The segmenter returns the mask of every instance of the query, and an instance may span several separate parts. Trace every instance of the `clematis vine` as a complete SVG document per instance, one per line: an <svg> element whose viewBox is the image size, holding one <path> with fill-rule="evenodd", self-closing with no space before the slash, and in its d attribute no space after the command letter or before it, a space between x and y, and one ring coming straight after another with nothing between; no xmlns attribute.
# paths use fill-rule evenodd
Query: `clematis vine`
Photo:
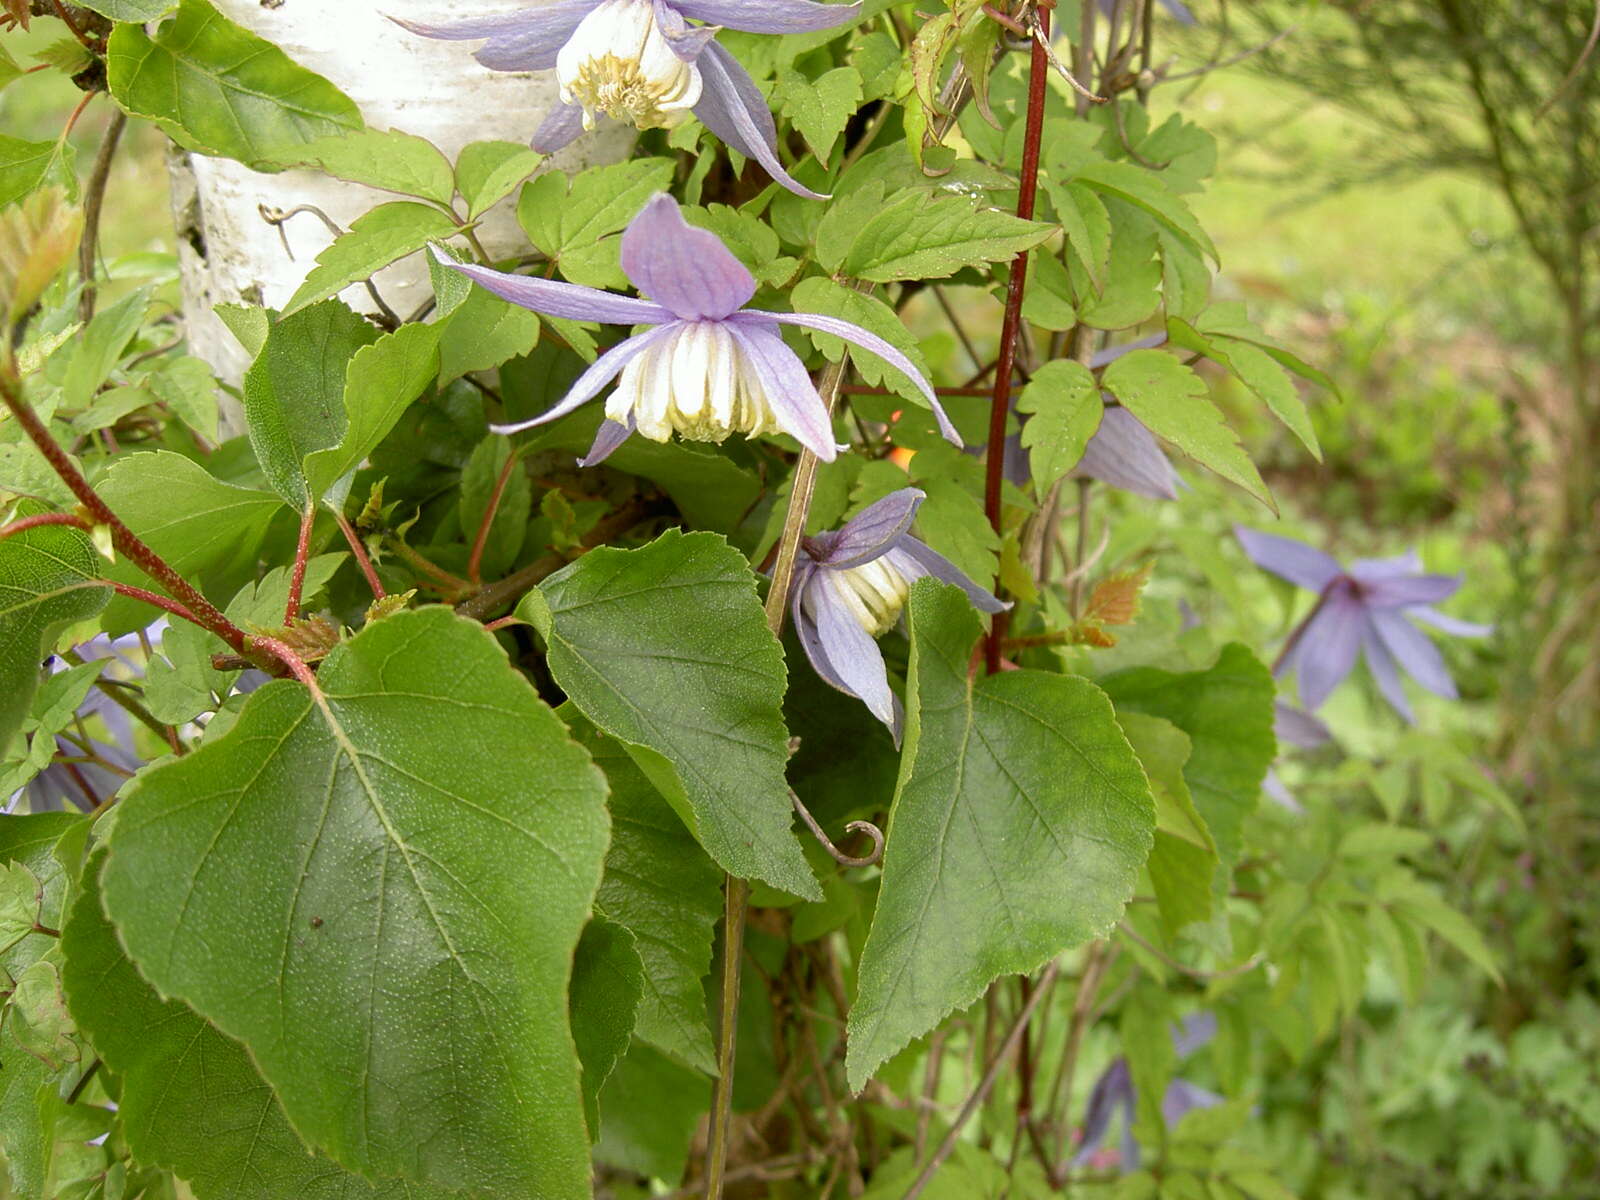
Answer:
<svg viewBox="0 0 1600 1200"><path fill-rule="evenodd" d="M930 403L946 438L961 444L931 385L905 356L884 340L851 322L816 314L772 312L742 308L756 292L756 281L715 234L688 225L673 197L658 192L622 234L621 259L625 274L648 299L630 298L586 287L459 263L435 247L437 260L514 304L550 316L613 324L651 326L608 350L577 380L562 401L532 420L493 428L509 434L561 418L595 397L620 375L620 382L607 401L605 422L582 466L600 462L633 433L664 443L675 433L692 441L721 442L730 434L787 433L826 462L838 452L826 406L799 357L784 342L777 329L784 323L831 334L877 355L910 378Z"/></svg>
<svg viewBox="0 0 1600 1200"><path fill-rule="evenodd" d="M909 533L925 492L907 487L874 502L839 529L803 539L790 595L794 627L808 658L820 677L832 686L863 701L872 713L890 728L898 746L903 724L903 707L890 688L885 664L875 640L899 622L913 582L928 575L961 588L978 611L993 614L1011 607L971 581L959 568Z"/></svg>
<svg viewBox="0 0 1600 1200"><path fill-rule="evenodd" d="M1357 560L1347 569L1325 553L1293 540L1236 526L1234 531L1249 558L1258 566L1320 596L1316 606L1291 634L1274 674L1297 673L1300 700L1306 710L1315 710L1353 669L1358 655L1363 656L1382 695L1407 722L1415 720L1400 678L1401 669L1426 690L1453 700L1459 694L1436 646L1407 619L1413 618L1456 636L1483 637L1494 627L1466 622L1440 613L1431 606L1448 598L1461 587L1462 577L1425 573L1415 552L1391 559Z"/></svg>
<svg viewBox="0 0 1600 1200"><path fill-rule="evenodd" d="M445 24L426 24L392 18L410 31L429 38L486 42L474 57L491 70L518 72L556 69L562 103L538 128L530 144L542 154L559 150L605 117L628 122L641 129L673 127L693 114L729 147L757 162L782 186L804 197L822 198L793 179L778 160L776 124L758 87L734 57L714 40L721 27L765 35L812 32L836 27L859 18L860 4L827 4L804 0L553 0L511 14L477 17Z"/></svg>

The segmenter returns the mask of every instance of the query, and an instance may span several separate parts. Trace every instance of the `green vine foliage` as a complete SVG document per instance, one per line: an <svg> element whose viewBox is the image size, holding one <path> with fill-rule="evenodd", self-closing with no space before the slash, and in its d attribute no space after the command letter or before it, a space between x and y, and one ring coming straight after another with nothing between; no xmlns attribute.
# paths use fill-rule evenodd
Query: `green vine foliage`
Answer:
<svg viewBox="0 0 1600 1200"><path fill-rule="evenodd" d="M174 338L172 265L146 257L85 280L73 250L93 181L69 145L0 137L0 313L9 313L0 426L0 988L0 1194L53 1200L572 1199L592 1195L957 1196L1282 1197L1304 1164L1274 1151L1258 1106L1260 1072L1315 1062L1357 1012L1374 972L1414 999L1441 952L1497 969L1476 929L1444 897L1406 803L1374 815L1320 803L1299 814L1262 798L1274 760L1273 592L1228 540L1221 514L1268 521L1274 501L1234 427L1269 412L1314 454L1329 380L1250 323L1191 204L1217 163L1211 135L1158 97L1169 10L1148 3L1056 4L1052 55L1031 49L1047 5L872 1L820 32L718 35L775 112L780 160L820 200L781 187L696 120L643 132L627 160L566 175L521 143L478 141L451 160L419 136L367 126L349 96L201 0L92 0L62 7L97 65L76 77L186 150L272 171L307 168L384 192L306 268L287 303L219 309L251 363L235 387ZM529 311L432 260L433 300L416 316L374 306L364 285L385 268L429 255L623 293L624 230L660 191L750 271L756 310L840 318L875 334L937 388L968 454L945 440L916 378L823 327L782 333L833 404L831 462L779 431L706 443L633 437L600 465L578 468L599 427L598 406L505 435L550 408L626 328ZM903 720L897 731L818 677L781 588L810 541L911 485L922 492L914 536L1010 609L982 619L947 582L917 581L878 644ZM1160 440L1191 482L1160 500L1088 470L1090 442L1127 416ZM1120 1060L1138 1159L1079 1148ZM501 204L527 234L520 253L485 261L475 223ZM1362 769L1325 752L1285 769L1308 794ZM1162 1104L1183 1074L1211 1097L1185 1116ZM1499 800L1455 750L1462 804ZM1195 1022L1214 1031L1204 1052L1173 1044Z"/></svg>

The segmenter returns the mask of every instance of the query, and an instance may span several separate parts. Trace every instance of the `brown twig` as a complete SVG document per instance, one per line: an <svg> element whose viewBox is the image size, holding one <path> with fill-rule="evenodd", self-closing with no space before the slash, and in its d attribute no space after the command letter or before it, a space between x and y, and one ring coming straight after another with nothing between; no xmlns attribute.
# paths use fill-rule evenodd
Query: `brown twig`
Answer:
<svg viewBox="0 0 1600 1200"><path fill-rule="evenodd" d="M796 793L791 788L790 793L792 804L804 823L834 861L845 867L864 867L876 865L882 858L885 842L883 831L872 822L861 820L851 821L846 826L846 831L863 833L873 841L873 851L865 857L850 856L838 849Z"/></svg>
<svg viewBox="0 0 1600 1200"><path fill-rule="evenodd" d="M71 514L57 513L41 513L19 519L0 528L0 541L34 528L50 526L67 526L87 531L92 527L81 518Z"/></svg>
<svg viewBox="0 0 1600 1200"><path fill-rule="evenodd" d="M1039 1005L1050 992L1059 972L1059 964L1053 960L1045 969L1027 1001L1020 1009L1000 1047L990 1062L979 1084L960 1109L941 1143L904 1195L903 1200L913 1200L922 1193L956 1146L963 1128L987 1097L1016 1047Z"/></svg>
<svg viewBox="0 0 1600 1200"><path fill-rule="evenodd" d="M127 123L126 115L120 107L114 107L96 157L89 180L84 190L83 227L79 249L79 264L83 285L79 306L79 319L86 325L94 316L98 291L95 284L100 220L114 157Z"/></svg>
<svg viewBox="0 0 1600 1200"><path fill-rule="evenodd" d="M1002 534L1002 495L1006 428L1010 413L1011 384L1027 278L1028 251L1022 251L1012 262L991 405L985 479L985 513L996 536ZM1031 56L1027 114L1017 208L1018 218L1031 221L1035 210L1047 87L1049 13L1035 10L1031 18L1037 25L1038 33L1030 47ZM990 674L999 672L1005 622L996 614L984 639L985 667Z"/></svg>
<svg viewBox="0 0 1600 1200"><path fill-rule="evenodd" d="M80 502L91 524L108 526L117 550L186 607L195 622L215 633L240 654L245 652L246 635L192 585L131 531L94 490L21 395L14 377L4 368L0 368L0 398L47 462Z"/></svg>

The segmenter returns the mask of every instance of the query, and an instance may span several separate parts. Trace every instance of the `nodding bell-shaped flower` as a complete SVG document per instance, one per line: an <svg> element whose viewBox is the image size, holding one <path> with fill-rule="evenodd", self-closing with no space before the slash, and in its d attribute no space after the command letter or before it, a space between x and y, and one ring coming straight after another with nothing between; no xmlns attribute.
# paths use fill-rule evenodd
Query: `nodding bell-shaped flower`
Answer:
<svg viewBox="0 0 1600 1200"><path fill-rule="evenodd" d="M644 129L676 125L691 111L726 145L758 163L783 187L805 197L821 198L792 178L778 161L776 125L765 100L746 70L714 38L721 28L768 34L811 32L837 27L860 17L861 4L829 4L806 0L549 0L518 12L429 25L392 18L410 31L429 38L486 42L474 57L491 70L520 72L556 69L563 105L545 119L531 140L541 154L557 151L606 116Z"/></svg>
<svg viewBox="0 0 1600 1200"><path fill-rule="evenodd" d="M817 674L832 686L863 701L874 715L890 728L898 746L903 726L903 708L889 686L886 665L874 640L899 622L913 582L927 575L962 588L978 611L993 614L1011 607L971 581L960 569L908 532L926 493L907 487L876 501L841 528L803 539L790 594L793 621L799 640Z"/></svg>
<svg viewBox="0 0 1600 1200"><path fill-rule="evenodd" d="M831 334L877 355L914 382L930 404L947 439L961 444L927 379L891 344L853 323L821 315L743 309L756 290L755 280L714 233L687 225L675 200L662 192L651 199L625 230L621 246L622 269L647 299L634 299L586 287L459 263L435 247L436 259L512 303L539 313L581 321L652 327L608 349L575 383L563 399L539 417L494 429L509 434L561 418L595 397L620 374L620 382L606 403L606 419L583 466L599 463L634 432L661 443L675 433L690 440L720 442L730 434L787 433L826 462L838 452L826 407L801 361L777 332L783 323Z"/></svg>
<svg viewBox="0 0 1600 1200"><path fill-rule="evenodd" d="M1401 668L1423 688L1452 700L1459 694L1436 646L1406 618L1414 618L1456 636L1485 637L1494 627L1470 623L1440 613L1431 606L1452 596L1461 586L1462 577L1424 573L1415 552L1397 558L1353 561L1348 570L1323 552L1293 540L1236 526L1235 533L1249 558L1260 567L1320 596L1315 607L1292 633L1274 672L1277 676L1296 671L1301 703L1306 710L1315 710L1354 668L1358 655L1363 656L1382 695L1407 722L1415 720L1399 676Z"/></svg>

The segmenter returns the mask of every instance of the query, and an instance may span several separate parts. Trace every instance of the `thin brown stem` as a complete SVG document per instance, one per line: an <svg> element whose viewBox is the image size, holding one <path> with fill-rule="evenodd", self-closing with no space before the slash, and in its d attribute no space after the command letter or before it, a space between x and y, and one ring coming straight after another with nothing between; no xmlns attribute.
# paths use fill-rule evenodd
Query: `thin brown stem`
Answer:
<svg viewBox="0 0 1600 1200"><path fill-rule="evenodd" d="M55 513L41 513L19 519L0 528L0 541L34 528L50 526L66 526L85 531L90 529L89 524L81 518L71 514Z"/></svg>
<svg viewBox="0 0 1600 1200"><path fill-rule="evenodd" d="M94 315L97 297L96 274L100 223L106 191L114 158L127 123L126 115L121 108L113 108L84 192L83 227L79 249L79 265L83 286L79 304L79 319L86 325Z"/></svg>
<svg viewBox="0 0 1600 1200"><path fill-rule="evenodd" d="M1010 413L1011 384L1026 286L1028 251L1020 252L1012 262L991 404L988 441L986 453L985 514L997 536L1002 530L1002 488L1004 469L1006 428ZM1032 40L1027 113L1017 208L1017 217L1031 221L1035 208L1048 81L1048 58L1049 12L1036 10L1032 19L1037 22L1037 36ZM997 613L984 640L985 665L990 674L1000 671L1000 648L1005 622Z"/></svg>
<svg viewBox="0 0 1600 1200"><path fill-rule="evenodd" d="M73 17L62 0L52 0L52 5L58 17L67 27L74 37L78 41L92 54L98 57L100 49Z"/></svg>
<svg viewBox="0 0 1600 1200"><path fill-rule="evenodd" d="M520 452L513 446L508 449L507 458L498 475L478 528L469 559L468 578L474 586L481 585L481 563L494 520L513 471L520 464Z"/></svg>
<svg viewBox="0 0 1600 1200"><path fill-rule="evenodd" d="M358 532L353 527L342 511L335 514L338 525L351 549L359 567L376 599L385 599L386 593Z"/></svg>
<svg viewBox="0 0 1600 1200"><path fill-rule="evenodd" d="M238 652L245 653L245 633L230 621L195 588L131 531L98 495L21 395L15 379L6 368L0 366L0 398L47 462L78 499L91 524L108 526L116 549L185 606L195 622L214 632Z"/></svg>
<svg viewBox="0 0 1600 1200"><path fill-rule="evenodd" d="M285 625L292 624L299 616L309 553L311 535L316 513L316 506L308 502L305 512L302 516L292 570L284 620Z"/></svg>
<svg viewBox="0 0 1600 1200"><path fill-rule="evenodd" d="M913 1200L924 1191L944 1162L954 1150L963 1128L986 1099L1003 1070L1007 1060L1015 1050L1039 1005L1050 992L1059 972L1059 964L1053 960L1045 969L1025 1004L1020 1009L999 1049L989 1063L982 1080L963 1105L940 1144L904 1195L903 1200Z"/></svg>
<svg viewBox="0 0 1600 1200"><path fill-rule="evenodd" d="M1051 1090L1050 1113L1054 1114L1056 1129L1053 1158L1061 1164L1055 1175L1061 1177L1065 1174L1066 1163L1062 1161L1070 1125L1073 1085L1078 1056L1083 1036L1089 1024L1097 994L1110 960L1104 941L1098 941L1090 944L1074 1002L1061 1064Z"/></svg>

